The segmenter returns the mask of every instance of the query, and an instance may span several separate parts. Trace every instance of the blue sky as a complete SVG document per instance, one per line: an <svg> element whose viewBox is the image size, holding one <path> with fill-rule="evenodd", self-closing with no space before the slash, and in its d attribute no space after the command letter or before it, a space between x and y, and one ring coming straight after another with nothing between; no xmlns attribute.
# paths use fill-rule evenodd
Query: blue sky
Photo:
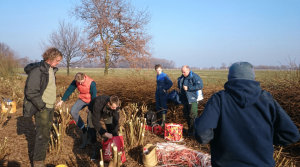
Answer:
<svg viewBox="0 0 300 167"><path fill-rule="evenodd" d="M300 0L247 0L184 0L132 0L131 3L138 8L143 8L147 7L152 14L152 19L149 25L149 34L153 36L152 46L153 50L153 57L162 58L175 61L177 67L187 64L192 67L220 67L222 63L230 64L239 61L247 61L255 65L275 65L286 64L289 59L296 60L297 65L300 61ZM50 33L58 28L58 22L62 20L73 23L84 28L81 22L70 16L69 12L75 3L79 3L79 0L53 0L49 1L31 0L26 1L20 0L0 0L0 42L7 44L10 48L14 50L22 57L26 56L33 60L41 58L42 51L39 45L42 40L46 40Z"/></svg>

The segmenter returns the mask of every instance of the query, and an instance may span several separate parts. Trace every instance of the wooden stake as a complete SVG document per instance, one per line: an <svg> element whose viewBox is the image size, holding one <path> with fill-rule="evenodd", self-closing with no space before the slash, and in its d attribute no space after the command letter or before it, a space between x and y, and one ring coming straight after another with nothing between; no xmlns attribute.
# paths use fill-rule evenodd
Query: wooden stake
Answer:
<svg viewBox="0 0 300 167"><path fill-rule="evenodd" d="M103 161L100 161L100 167L104 167L104 165Z"/></svg>
<svg viewBox="0 0 300 167"><path fill-rule="evenodd" d="M100 154L101 156L100 157L102 162L103 160L102 148L101 150L100 148Z"/></svg>
<svg viewBox="0 0 300 167"><path fill-rule="evenodd" d="M121 158L122 152L118 152L118 156L117 167L120 167L122 164Z"/></svg>
<svg viewBox="0 0 300 167"><path fill-rule="evenodd" d="M118 156L117 147L113 147L113 160L114 164L117 164L118 158Z"/></svg>

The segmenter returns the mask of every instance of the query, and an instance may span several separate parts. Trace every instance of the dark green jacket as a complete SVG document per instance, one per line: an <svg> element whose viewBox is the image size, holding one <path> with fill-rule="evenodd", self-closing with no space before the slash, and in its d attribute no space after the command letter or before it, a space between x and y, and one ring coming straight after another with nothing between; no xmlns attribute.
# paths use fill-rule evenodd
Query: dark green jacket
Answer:
<svg viewBox="0 0 300 167"><path fill-rule="evenodd" d="M24 92L23 114L24 117L30 117L36 113L37 111L41 111L46 105L46 103L42 101L42 96L48 84L49 80L49 71L50 65L43 60L41 62L33 63L28 64L24 69L24 70L28 76L26 82ZM54 74L58 71L58 68L54 67L56 68L53 68Z"/></svg>

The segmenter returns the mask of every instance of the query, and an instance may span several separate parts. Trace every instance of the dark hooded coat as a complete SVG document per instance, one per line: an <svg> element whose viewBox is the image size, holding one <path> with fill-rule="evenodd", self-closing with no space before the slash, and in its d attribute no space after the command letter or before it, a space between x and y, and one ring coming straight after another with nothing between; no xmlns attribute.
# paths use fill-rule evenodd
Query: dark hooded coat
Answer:
<svg viewBox="0 0 300 167"><path fill-rule="evenodd" d="M28 76L26 82L24 92L23 112L23 116L26 117L30 117L36 113L37 111L41 111L46 105L46 103L42 101L42 96L48 84L49 80L49 71L50 65L43 60L41 62L33 63L28 64L24 69L24 70ZM53 68L54 74L59 70L55 67Z"/></svg>
<svg viewBox="0 0 300 167"><path fill-rule="evenodd" d="M195 121L195 133L196 139L199 143L204 144L210 142L211 152L211 162L212 166L232 167L255 166L275 166L273 155L274 150L272 145L279 145L284 146L295 142L299 140L299 131L291 119L288 115L275 100L270 93L261 89L260 83L252 80L239 79L235 80L231 80L225 83L225 90L215 93L208 101L202 114Z"/></svg>

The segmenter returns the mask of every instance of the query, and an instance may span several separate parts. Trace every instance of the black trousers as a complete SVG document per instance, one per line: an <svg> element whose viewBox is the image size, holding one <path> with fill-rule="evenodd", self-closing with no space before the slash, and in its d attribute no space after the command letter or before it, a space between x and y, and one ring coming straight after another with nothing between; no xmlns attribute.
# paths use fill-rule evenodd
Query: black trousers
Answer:
<svg viewBox="0 0 300 167"><path fill-rule="evenodd" d="M188 130L189 132L193 132L194 130L194 126L195 118L197 117L198 103L196 102L194 102L190 104L184 104L183 110L183 114L188 124Z"/></svg>
<svg viewBox="0 0 300 167"><path fill-rule="evenodd" d="M50 133L53 122L54 113L54 109L52 108L46 108L41 111L36 112L35 115L35 122L36 132L35 143L33 160L36 161L41 161L45 160L49 141L50 141Z"/></svg>

